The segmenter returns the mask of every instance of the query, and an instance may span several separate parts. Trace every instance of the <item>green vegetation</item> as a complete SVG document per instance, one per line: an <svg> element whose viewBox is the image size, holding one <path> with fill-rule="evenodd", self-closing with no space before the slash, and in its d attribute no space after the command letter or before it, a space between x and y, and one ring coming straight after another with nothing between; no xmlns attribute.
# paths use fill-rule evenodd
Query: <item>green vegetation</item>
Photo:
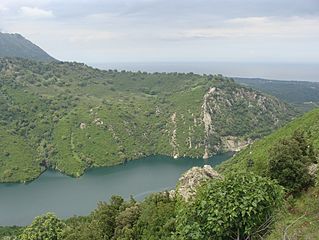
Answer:
<svg viewBox="0 0 319 240"><path fill-rule="evenodd" d="M51 213L47 213L47 214L35 218L31 225L25 228L22 233L19 237L20 240L39 240L41 239L46 240L44 239L56 240L61 239L63 229L65 228L65 224L53 214Z"/></svg>
<svg viewBox="0 0 319 240"><path fill-rule="evenodd" d="M228 176L223 180L215 180L207 182L201 188L194 202L185 202L179 197L172 196L167 192L153 194L146 198L143 202L139 203L132 199L125 201L120 196L113 196L109 203L100 202L97 208L87 217L72 217L62 222L50 213L36 218L30 226L25 227L18 238L24 240L55 240L59 239L70 240L85 240L89 239L96 240L108 239L121 240L193 239L228 239L233 236L245 237L265 233L271 225L269 219L274 216L275 211L282 203L283 190L276 183L255 175L251 174L245 176L234 175Z"/></svg>
<svg viewBox="0 0 319 240"><path fill-rule="evenodd" d="M5 226L0 226L0 239L2 240L6 239L8 240L13 239L17 236L19 236L22 232L24 228L24 227L13 226L3 227Z"/></svg>
<svg viewBox="0 0 319 240"><path fill-rule="evenodd" d="M280 213L271 234L265 239L315 239L319 236L318 225L318 205L319 197L318 172L314 171L310 174L310 165L315 169L318 163L319 141L319 109L315 109L281 128L272 134L256 142L249 147L242 151L230 160L222 164L218 169L223 172L251 171L261 175L275 178L285 187L288 193L293 192L295 197L289 196L284 207ZM315 182L315 186L308 188Z"/></svg>
<svg viewBox="0 0 319 240"><path fill-rule="evenodd" d="M115 70L103 71L78 63L51 62L47 63L18 59L0 59L0 141L0 182L29 181L39 176L43 170L49 167L73 176L80 176L87 168L119 164L148 155L156 154L178 156L201 157L232 150L237 145L241 146L252 140L268 134L296 115L296 111L286 104L273 97L264 95L251 89L237 85L233 80L221 76L172 73L119 72Z"/></svg>
<svg viewBox="0 0 319 240"><path fill-rule="evenodd" d="M39 47L29 41L19 34L15 34L3 33L0 32L0 57L16 57L35 60L42 61L55 61L55 59L50 56L44 51Z"/></svg>
<svg viewBox="0 0 319 240"><path fill-rule="evenodd" d="M305 114L289 123L268 136L264 137L263 139L259 140L252 144L248 147L237 154L231 159L225 162L219 166L219 170L223 172L230 172L240 170L245 170L252 171L258 174L263 176L267 176L270 157L271 149L278 143L283 139L292 137L295 131L305 132L306 141L312 144L315 152L319 150L319 108Z"/></svg>
<svg viewBox="0 0 319 240"><path fill-rule="evenodd" d="M319 82L294 81L287 81L271 80L256 78L234 78L236 82L260 91L275 96L279 99L287 102L293 105L301 111L305 112L315 108L319 106Z"/></svg>
<svg viewBox="0 0 319 240"><path fill-rule="evenodd" d="M162 194L154 194L146 198L142 203L138 203L133 199L125 202L120 196L113 196L109 203L104 202L100 202L95 210L88 217L74 217L66 220L63 232L59 239L72 240L85 240L89 239L96 240L108 239L135 240L169 239L170 238L175 226L175 200L170 198L167 194L160 193Z"/></svg>
<svg viewBox="0 0 319 240"><path fill-rule="evenodd" d="M271 150L270 154L269 163L269 175L272 179L276 179L280 185L284 186L287 190L292 193L297 194L311 186L314 182L313 178L309 172L309 166L317 161L316 156L314 152L313 145L306 140L303 132L295 131L290 139L284 139L279 141L279 143L275 144Z"/></svg>
<svg viewBox="0 0 319 240"><path fill-rule="evenodd" d="M319 211L319 187L317 186L311 188L300 196L295 199L291 200L287 204L286 208L281 211L272 231L270 235L266 238L267 240L288 239L304 240L313 239L318 239L319 233L318 225L319 219L318 213Z"/></svg>
<svg viewBox="0 0 319 240"><path fill-rule="evenodd" d="M254 239L262 236L269 231L269 227L275 215L275 211L282 205L283 199L283 189L274 182L262 177L252 174L242 173L236 173L235 175L227 176L222 180L218 181L214 180L203 186L199 190L194 201L190 203L181 202L177 210L177 230L175 235L176 239L199 239Z"/></svg>
<svg viewBox="0 0 319 240"><path fill-rule="evenodd" d="M115 239L127 240L150 239L268 239L316 239L318 235L318 204L319 196L318 173L314 172L310 174L304 171L306 167L317 162L318 156L318 135L314 135L318 128L319 111L315 110L295 120L269 136L254 143L248 148L220 167L224 174L224 178L220 180L214 179L204 182L198 189L194 199L185 202L181 196L166 192L151 195L141 202L136 202L133 198L125 202L121 197L113 196L109 203L103 202L99 203L97 208L88 216L82 217L73 217L64 221L61 239L73 240L78 239ZM21 230L33 232L38 228L36 222ZM14 231L7 227L4 236L14 236ZM313 186L309 186L310 181L303 181L310 177L318 183ZM240 158L247 151L250 158ZM257 153L266 152L267 155L253 155ZM270 178L277 179L282 186ZM287 194L284 196L284 186ZM254 156L260 156L259 160ZM265 161L262 165L259 161ZM293 190L293 195L289 194Z"/></svg>

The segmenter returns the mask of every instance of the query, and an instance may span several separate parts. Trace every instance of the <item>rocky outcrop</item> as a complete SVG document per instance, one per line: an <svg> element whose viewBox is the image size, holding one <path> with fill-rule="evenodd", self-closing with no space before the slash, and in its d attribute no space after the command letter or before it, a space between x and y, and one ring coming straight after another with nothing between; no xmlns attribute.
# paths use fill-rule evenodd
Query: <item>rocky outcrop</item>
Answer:
<svg viewBox="0 0 319 240"><path fill-rule="evenodd" d="M246 140L242 140L237 137L233 136L229 136L225 137L221 137L222 144L224 149L224 151L237 152L243 149L248 146L248 145L252 143L252 140L250 139Z"/></svg>
<svg viewBox="0 0 319 240"><path fill-rule="evenodd" d="M318 172L318 164L311 164L308 169L309 174L312 176L316 176L316 175Z"/></svg>
<svg viewBox="0 0 319 240"><path fill-rule="evenodd" d="M182 175L178 182L176 192L170 192L171 195L175 195L176 193L182 197L185 201L189 201L190 200L195 196L196 192L196 190L202 183L207 181L211 179L218 179L216 180L222 179L222 176L217 172L209 165L204 165L204 167L194 167L192 168Z"/></svg>
<svg viewBox="0 0 319 240"><path fill-rule="evenodd" d="M209 151L208 149L210 148L209 139L210 135L214 132L212 121L211 110L209 106L209 96L215 92L216 88L214 87L212 88L210 88L208 92L204 95L202 109L202 114L203 118L202 120L204 124L205 136L205 150L203 158L206 159L209 157Z"/></svg>
<svg viewBox="0 0 319 240"><path fill-rule="evenodd" d="M176 112L171 116L171 120L173 127L171 139L170 145L171 145L173 149L173 153L172 154L175 159L179 157L178 144L177 146L176 133L177 128L176 117Z"/></svg>

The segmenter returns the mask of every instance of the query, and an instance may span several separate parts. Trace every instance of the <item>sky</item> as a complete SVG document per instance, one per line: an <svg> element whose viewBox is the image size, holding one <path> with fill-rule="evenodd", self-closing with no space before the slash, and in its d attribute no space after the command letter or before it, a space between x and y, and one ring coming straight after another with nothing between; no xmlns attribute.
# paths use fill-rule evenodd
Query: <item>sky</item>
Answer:
<svg viewBox="0 0 319 240"><path fill-rule="evenodd" d="M60 60L69 60L83 62L134 62L179 61L191 62L202 61L231 62L282 62L305 63L319 63L319 0L0 0L0 31L21 34L45 50L54 57Z"/></svg>

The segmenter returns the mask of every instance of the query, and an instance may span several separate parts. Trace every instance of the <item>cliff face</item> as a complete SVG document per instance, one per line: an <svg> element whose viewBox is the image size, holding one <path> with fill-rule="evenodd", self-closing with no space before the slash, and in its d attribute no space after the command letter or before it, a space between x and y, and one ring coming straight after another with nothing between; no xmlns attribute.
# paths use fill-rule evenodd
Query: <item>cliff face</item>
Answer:
<svg viewBox="0 0 319 240"><path fill-rule="evenodd" d="M235 151L239 151L258 138L269 133L271 129L276 128L283 124L283 119L288 119L291 117L290 112L291 108L286 104L281 102L277 99L237 85L230 82L214 86L209 88L203 95L201 103L200 112L195 114L188 109L182 113L177 110L174 114L174 130L173 134L174 144L174 150L172 154L187 155L187 152L191 152L200 149L204 159L219 152ZM198 129L202 134L195 139L194 129ZM188 138L184 137L178 137L188 128ZM193 121L180 121L179 118L193 118ZM186 150L185 141L189 147Z"/></svg>

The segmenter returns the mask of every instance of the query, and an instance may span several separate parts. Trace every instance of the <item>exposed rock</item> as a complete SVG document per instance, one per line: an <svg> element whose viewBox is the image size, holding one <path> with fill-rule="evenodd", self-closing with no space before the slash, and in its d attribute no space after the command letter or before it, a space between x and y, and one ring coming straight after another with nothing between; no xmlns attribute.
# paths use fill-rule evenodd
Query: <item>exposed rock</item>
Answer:
<svg viewBox="0 0 319 240"><path fill-rule="evenodd" d="M204 96L202 108L202 112L203 118L202 120L204 124L205 132L205 152L203 158L206 159L209 157L208 149L210 148L209 143L208 145L210 135L214 132L212 121L212 117L210 113L209 104L208 105L210 95L214 93L216 90L215 86L214 88L210 88L210 89Z"/></svg>
<svg viewBox="0 0 319 240"><path fill-rule="evenodd" d="M222 179L222 176L217 172L209 165L205 165L204 167L194 167L192 168L182 175L178 182L177 187L177 191L180 196L186 201L190 200L195 196L197 187L203 183L211 179ZM170 196L174 197L176 193L171 191Z"/></svg>
<svg viewBox="0 0 319 240"><path fill-rule="evenodd" d="M315 176L317 174L318 170L318 164L311 164L308 169L309 173L311 176Z"/></svg>
<svg viewBox="0 0 319 240"><path fill-rule="evenodd" d="M84 123L80 123L80 129L85 129L86 128L86 124Z"/></svg>
<svg viewBox="0 0 319 240"><path fill-rule="evenodd" d="M175 160L176 159L179 157L178 144L177 146L176 131L177 127L176 118L176 112L171 116L171 120L174 130L173 128L170 144L173 148L173 154L172 154Z"/></svg>
<svg viewBox="0 0 319 240"><path fill-rule="evenodd" d="M223 137L221 138L223 146L225 151L237 152L241 150L253 142L250 139L246 140L242 140L237 137L233 136L226 136L228 137Z"/></svg>
<svg viewBox="0 0 319 240"><path fill-rule="evenodd" d="M94 119L93 123L97 125L98 127L98 125L102 125L105 123L99 118L95 118L97 119Z"/></svg>

